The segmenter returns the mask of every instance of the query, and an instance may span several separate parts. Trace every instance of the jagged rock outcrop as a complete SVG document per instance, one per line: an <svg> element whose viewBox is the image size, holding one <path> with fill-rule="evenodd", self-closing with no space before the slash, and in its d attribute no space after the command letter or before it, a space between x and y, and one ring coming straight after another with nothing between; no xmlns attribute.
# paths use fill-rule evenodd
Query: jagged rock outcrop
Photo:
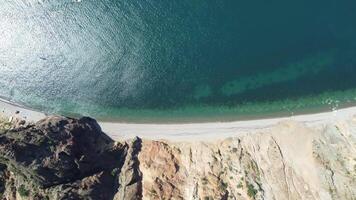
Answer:
<svg viewBox="0 0 356 200"><path fill-rule="evenodd" d="M119 189L114 198L114 200L128 199L132 199L134 200L138 199L142 199L142 174L139 168L140 167L140 163L138 159L138 155L141 150L142 140L139 138L135 138L132 142L129 149L123 166L119 174L115 174L118 179L119 186L118 189Z"/></svg>
<svg viewBox="0 0 356 200"><path fill-rule="evenodd" d="M130 144L124 143L116 143L103 133L95 120L88 118L74 119L59 117L50 117L31 125L11 126L0 135L0 192L2 192L3 199L78 199L113 199L115 195L122 193L126 196L135 195L141 195L141 191L135 192L129 186L130 182L125 182L132 170L130 164L133 160L133 154L137 154L140 150L141 140L137 139ZM133 163L132 167L138 170L138 164ZM126 179L119 179L122 173ZM137 174L133 174L132 180L135 180Z"/></svg>
<svg viewBox="0 0 356 200"><path fill-rule="evenodd" d="M103 133L95 120L88 118L75 119L59 117L49 117L34 124L18 123L14 125L0 122L0 191L2 198L7 200L24 199L88 199L99 200L178 199L200 200L231 199L274 199L278 200L293 199L321 200L342 199L356 199L356 118L348 121L338 121L311 126L291 121L285 121L273 127L240 134L236 137L213 141L189 141L183 142L142 140L138 138L123 142L114 142Z"/></svg>

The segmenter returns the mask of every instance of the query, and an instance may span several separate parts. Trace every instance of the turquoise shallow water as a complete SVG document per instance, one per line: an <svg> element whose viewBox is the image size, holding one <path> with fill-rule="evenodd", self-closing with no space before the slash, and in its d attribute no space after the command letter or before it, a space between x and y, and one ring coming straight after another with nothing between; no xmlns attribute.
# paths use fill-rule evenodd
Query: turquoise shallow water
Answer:
<svg viewBox="0 0 356 200"><path fill-rule="evenodd" d="M195 1L187 0L163 2L151 0L130 1L110 0L55 1L51 0L5 0L0 2L0 96L9 100L27 105L47 112L74 115L87 115L107 120L136 121L185 121L228 120L275 115L289 115L294 113L334 108L356 102L356 27L354 21L356 17L356 2L345 0L338 1L324 0L289 2L280 0L264 1Z"/></svg>

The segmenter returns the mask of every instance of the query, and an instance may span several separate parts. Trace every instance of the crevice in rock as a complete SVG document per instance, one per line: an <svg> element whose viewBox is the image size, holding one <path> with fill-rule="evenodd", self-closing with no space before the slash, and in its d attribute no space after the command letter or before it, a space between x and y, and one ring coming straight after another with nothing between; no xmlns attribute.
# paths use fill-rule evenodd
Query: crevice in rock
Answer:
<svg viewBox="0 0 356 200"><path fill-rule="evenodd" d="M121 172L118 177L118 181L119 185L117 194L115 195L114 199L131 199L135 200L138 199L142 199L143 192L142 181L143 177L139 167L140 167L140 162L138 156L141 151L142 147L142 141L140 138L136 137L129 146L128 152L123 165L121 169Z"/></svg>
<svg viewBox="0 0 356 200"><path fill-rule="evenodd" d="M284 160L284 156L282 151L279 145L273 136L271 138L274 143L276 146L281 157L281 161L283 166L283 173L285 181L287 188L286 187L287 191L287 196L289 200L290 198L290 188L287 178L287 171L286 166Z"/></svg>

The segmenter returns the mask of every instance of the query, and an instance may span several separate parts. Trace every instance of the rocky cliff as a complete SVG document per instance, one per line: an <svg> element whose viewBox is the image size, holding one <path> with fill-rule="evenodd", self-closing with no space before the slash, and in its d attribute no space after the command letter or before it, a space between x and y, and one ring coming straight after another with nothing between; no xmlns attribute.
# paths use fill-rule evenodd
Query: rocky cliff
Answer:
<svg viewBox="0 0 356 200"><path fill-rule="evenodd" d="M114 142L103 133L95 120L89 118L73 119L61 117L49 117L34 124L27 124L22 121L11 123L0 122L0 191L2 198L7 200L24 199L64 199L120 200L141 199L194 199L198 200L235 199L356 199L356 120L344 121L310 127L291 121L282 122L274 127L240 135L236 137L223 140L204 142L191 141L187 142L159 141L149 141L136 138L130 141Z"/></svg>

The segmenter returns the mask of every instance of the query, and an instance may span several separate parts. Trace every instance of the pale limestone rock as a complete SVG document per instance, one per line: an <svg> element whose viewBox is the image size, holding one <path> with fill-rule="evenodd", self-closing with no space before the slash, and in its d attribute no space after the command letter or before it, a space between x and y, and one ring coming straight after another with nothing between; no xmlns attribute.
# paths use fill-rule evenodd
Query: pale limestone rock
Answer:
<svg viewBox="0 0 356 200"><path fill-rule="evenodd" d="M356 121L351 120L313 127L308 127L302 124L291 121L280 122L277 126L251 133L244 134L238 137L212 142L160 142L144 141L142 151L139 156L141 170L143 174L143 193L144 199L257 199L274 199L278 200L293 199L356 199Z"/></svg>

